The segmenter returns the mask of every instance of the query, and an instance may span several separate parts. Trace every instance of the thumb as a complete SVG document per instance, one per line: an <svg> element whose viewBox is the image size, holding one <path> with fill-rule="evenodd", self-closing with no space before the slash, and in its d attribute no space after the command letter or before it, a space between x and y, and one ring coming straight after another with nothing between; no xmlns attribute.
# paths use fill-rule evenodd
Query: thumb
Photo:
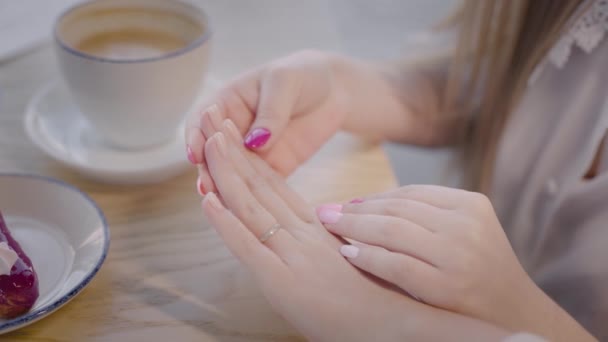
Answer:
<svg viewBox="0 0 608 342"><path fill-rule="evenodd" d="M281 71L270 70L260 84L260 92L259 99L254 121L244 139L244 144L248 149L263 151L269 149L277 141L289 122L297 96L294 82L291 73L287 70L282 69Z"/></svg>

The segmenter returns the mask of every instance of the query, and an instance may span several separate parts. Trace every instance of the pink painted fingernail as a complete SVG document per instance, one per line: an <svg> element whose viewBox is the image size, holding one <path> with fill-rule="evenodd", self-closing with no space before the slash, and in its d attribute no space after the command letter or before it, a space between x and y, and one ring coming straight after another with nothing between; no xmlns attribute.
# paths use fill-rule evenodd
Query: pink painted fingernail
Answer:
<svg viewBox="0 0 608 342"><path fill-rule="evenodd" d="M188 144L187 149L187 157L189 161L193 164L197 164L197 162L193 152L190 146Z"/></svg>
<svg viewBox="0 0 608 342"><path fill-rule="evenodd" d="M349 258L355 258L358 256L359 252L359 248L355 246L351 245L344 245L340 247L340 252L344 257Z"/></svg>
<svg viewBox="0 0 608 342"><path fill-rule="evenodd" d="M197 177L196 187L198 192L200 196L205 196L206 191L205 190L200 177L198 179Z"/></svg>
<svg viewBox="0 0 608 342"><path fill-rule="evenodd" d="M352 200L351 199L350 203L353 204L363 203L365 201L361 198L356 198Z"/></svg>
<svg viewBox="0 0 608 342"><path fill-rule="evenodd" d="M257 128L252 131L248 133L244 140L244 143L247 148L254 149L261 148L267 143L271 136L271 132L265 128Z"/></svg>
<svg viewBox="0 0 608 342"><path fill-rule="evenodd" d="M319 218L322 223L332 224L338 222L343 215L342 213L334 208L332 208L327 206L323 206L317 209L317 214Z"/></svg>

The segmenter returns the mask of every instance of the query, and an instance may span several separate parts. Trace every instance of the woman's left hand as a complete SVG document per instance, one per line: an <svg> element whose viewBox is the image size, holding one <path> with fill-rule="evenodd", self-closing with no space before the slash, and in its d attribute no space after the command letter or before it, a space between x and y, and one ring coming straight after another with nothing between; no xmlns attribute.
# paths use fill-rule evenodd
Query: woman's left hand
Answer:
<svg viewBox="0 0 608 342"><path fill-rule="evenodd" d="M508 333L502 329L483 322L419 303L382 284L351 266L337 251L343 242L325 230L316 217L315 210L285 184L284 180L256 155L245 150L238 130L230 120L225 120L205 144L205 157L219 194L208 193L202 203L204 212L228 247L253 274L262 291L272 306L311 341L390 341L407 340L442 341L446 339L496 341L502 340Z"/></svg>
<svg viewBox="0 0 608 342"><path fill-rule="evenodd" d="M355 241L352 245L342 246L341 252L352 264L365 271L394 284L428 304L465 314L516 330L535 331L527 318L531 307L543 294L526 274L510 246L488 198L480 194L446 187L417 185L404 187L390 192L368 197L358 203L320 206L317 210L318 216L330 232Z"/></svg>

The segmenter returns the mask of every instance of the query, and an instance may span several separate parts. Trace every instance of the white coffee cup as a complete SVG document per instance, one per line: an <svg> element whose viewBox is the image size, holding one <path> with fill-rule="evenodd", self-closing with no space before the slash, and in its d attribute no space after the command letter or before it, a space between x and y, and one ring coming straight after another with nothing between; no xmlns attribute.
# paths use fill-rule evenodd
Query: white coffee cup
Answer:
<svg viewBox="0 0 608 342"><path fill-rule="evenodd" d="M62 73L74 101L91 124L96 134L105 142L119 148L136 149L161 145L175 138L181 122L196 100L202 86L209 58L211 33L207 17L202 10L194 6L175 0L103 0L82 3L71 8L58 18L55 27L55 37L56 53Z"/></svg>

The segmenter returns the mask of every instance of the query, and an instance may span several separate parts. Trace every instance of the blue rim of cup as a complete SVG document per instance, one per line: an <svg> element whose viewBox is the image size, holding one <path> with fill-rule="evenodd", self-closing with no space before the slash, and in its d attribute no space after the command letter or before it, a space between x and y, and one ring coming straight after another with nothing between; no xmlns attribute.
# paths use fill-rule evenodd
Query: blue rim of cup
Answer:
<svg viewBox="0 0 608 342"><path fill-rule="evenodd" d="M50 304L29 312L21 316L4 322L0 324L0 334L14 330L30 322L34 322L52 313L71 300L85 288L96 275L106 260L109 249L110 241L110 233L108 224L105 216L102 211L93 199L88 195L76 187L65 182L51 177L31 174L13 173L0 173L0 178L9 177L13 177L37 180L54 184L80 194L96 211L101 221L104 234L104 242L102 254L95 266L80 283L63 296Z"/></svg>
<svg viewBox="0 0 608 342"><path fill-rule="evenodd" d="M206 26L202 35L188 44L188 45L180 49L157 56L137 59L119 59L100 57L77 50L71 47L59 37L58 26L65 16L73 11L99 1L100 0L89 0L72 6L63 11L57 18L54 24L53 31L54 39L59 46L66 51L76 56L95 61L108 63L119 64L142 63L153 62L180 56L189 52L201 46L209 40L212 35L212 31L209 18L205 12L201 8L185 2L174 0L170 1L188 8L201 15L204 20Z"/></svg>

